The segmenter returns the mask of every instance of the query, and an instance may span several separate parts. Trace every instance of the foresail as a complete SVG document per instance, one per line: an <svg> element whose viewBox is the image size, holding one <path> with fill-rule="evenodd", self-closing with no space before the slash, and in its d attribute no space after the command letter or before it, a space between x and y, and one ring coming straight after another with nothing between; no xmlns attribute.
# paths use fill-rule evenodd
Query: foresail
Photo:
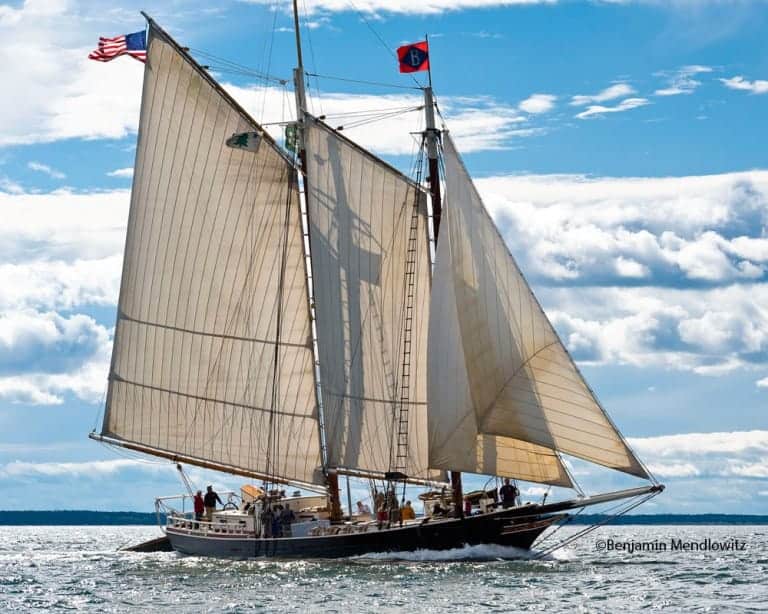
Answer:
<svg viewBox="0 0 768 614"><path fill-rule="evenodd" d="M552 449L510 437L486 434L482 430L474 409L467 366L463 348L452 268L450 231L451 215L450 203L444 208L432 289L429 336L429 436L430 466L488 475L495 475L560 486L571 487L572 483L558 456Z"/></svg>
<svg viewBox="0 0 768 614"><path fill-rule="evenodd" d="M427 469L426 363L430 269L426 203L423 193L410 180L309 116L305 128L308 185L307 194L322 395L329 465L381 473L392 468L395 423L403 382L408 383L408 456L405 474L422 479L440 475ZM414 295L409 377L403 380L403 334L405 323L407 249L414 205L417 209L416 250L413 254Z"/></svg>
<svg viewBox="0 0 768 614"><path fill-rule="evenodd" d="M192 463L323 485L308 296L296 171L261 128L159 28L150 26L139 135L120 298L103 435L144 448L180 455ZM228 147L226 142L234 133L259 132L261 142L249 148ZM281 328L278 344L278 312Z"/></svg>
<svg viewBox="0 0 768 614"><path fill-rule="evenodd" d="M442 451L454 444L460 432L466 441L482 435L507 437L545 448L536 454L550 454L555 450L640 477L648 476L590 390L531 291L488 214L457 153L449 135L445 135L446 203L438 248L431 315L429 392L430 406L430 449L434 466Z"/></svg>

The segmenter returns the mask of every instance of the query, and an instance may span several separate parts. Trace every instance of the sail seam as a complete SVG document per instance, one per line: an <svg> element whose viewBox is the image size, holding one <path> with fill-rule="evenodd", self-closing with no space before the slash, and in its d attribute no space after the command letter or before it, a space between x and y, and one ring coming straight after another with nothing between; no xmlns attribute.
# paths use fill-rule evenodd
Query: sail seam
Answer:
<svg viewBox="0 0 768 614"><path fill-rule="evenodd" d="M185 393L162 387L128 380L121 377L114 373L112 373L109 380L157 392L165 393L197 401L215 403L245 409L253 410L259 412L270 412L270 409L252 405L210 397ZM280 411L278 415L287 416L295 419L316 421L316 416L309 414L305 415L296 413Z"/></svg>
<svg viewBox="0 0 768 614"><path fill-rule="evenodd" d="M122 314L118 318L125 321L139 324L151 327L161 328L167 330L220 339L274 345L276 340L247 337L222 333L211 333L203 331L143 320ZM310 349L310 344L303 344L281 341L277 342L280 346L306 349Z"/></svg>

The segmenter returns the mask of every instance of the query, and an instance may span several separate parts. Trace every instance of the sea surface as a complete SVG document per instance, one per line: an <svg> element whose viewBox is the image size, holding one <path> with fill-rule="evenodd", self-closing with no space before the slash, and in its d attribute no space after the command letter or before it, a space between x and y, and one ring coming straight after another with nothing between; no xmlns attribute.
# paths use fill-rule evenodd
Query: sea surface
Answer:
<svg viewBox="0 0 768 614"><path fill-rule="evenodd" d="M117 549L160 535L157 527L0 527L0 612L57 611L129 612L405 612L409 613L493 611L562 613L663 611L668 612L768 612L768 526L628 526L604 527L544 557L498 547L470 547L448 552L417 552L385 557L378 555L333 561L277 561L271 560L229 561L181 556L174 553L141 554L121 552ZM568 526L552 537L552 542L585 528ZM742 550L723 550L730 543Z"/></svg>

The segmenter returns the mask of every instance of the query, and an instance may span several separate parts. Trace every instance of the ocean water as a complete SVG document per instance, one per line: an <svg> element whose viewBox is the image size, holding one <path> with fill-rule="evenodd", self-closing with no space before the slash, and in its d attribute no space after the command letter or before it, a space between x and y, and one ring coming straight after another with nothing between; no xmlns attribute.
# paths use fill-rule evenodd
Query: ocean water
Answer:
<svg viewBox="0 0 768 614"><path fill-rule="evenodd" d="M470 547L448 552L421 552L330 561L230 561L181 556L174 553L137 554L117 551L121 547L159 535L157 527L0 527L0 612L55 611L133 612L406 612L410 613L487 611L568 613L583 612L768 612L768 526L620 526L602 528L540 560L515 550L496 547ZM582 527L565 527L555 537L570 535ZM722 550L730 544L740 549Z"/></svg>

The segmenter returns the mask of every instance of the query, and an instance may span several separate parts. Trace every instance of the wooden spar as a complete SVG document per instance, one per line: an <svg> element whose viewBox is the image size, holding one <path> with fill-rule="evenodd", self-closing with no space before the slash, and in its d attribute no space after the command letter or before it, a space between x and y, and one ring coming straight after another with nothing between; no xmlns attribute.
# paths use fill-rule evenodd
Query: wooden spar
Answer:
<svg viewBox="0 0 768 614"><path fill-rule="evenodd" d="M432 203L432 219L435 244L437 244L442 211L439 171L438 150L437 144L440 132L435 127L434 102L431 81L431 70L430 72L430 86L424 88L426 124L426 132L429 174L428 178ZM461 472L451 470L450 475L452 490L452 496L456 517L463 518L463 498Z"/></svg>
<svg viewBox="0 0 768 614"><path fill-rule="evenodd" d="M316 492L322 493L326 491L322 486L301 481L266 474L227 464L213 462L198 458L168 451L91 432L89 438L111 445L170 460L176 463L182 463L245 477L298 487Z"/></svg>
<svg viewBox="0 0 768 614"><path fill-rule="evenodd" d="M329 469L340 475L347 475L353 477L364 479L386 481L388 480L386 472L379 472L343 467L337 467ZM437 480L431 480L427 479L408 476L403 480L397 480L409 484L425 486L433 488L442 488L448 484Z"/></svg>
<svg viewBox="0 0 768 614"><path fill-rule="evenodd" d="M294 79L297 114L297 129L300 170L303 179L305 196L307 192L306 154L303 125L304 121L304 115L307 110L303 60L301 45L299 12L297 0L293 0L293 15L297 56L297 66L294 70ZM325 473L328 492L330 516L331 521L341 521L341 507L338 480L338 475L328 470L327 465L327 450L325 446L324 421L320 404L320 395L317 393L321 433L321 449L323 465ZM307 206L307 215L309 215L309 210Z"/></svg>

